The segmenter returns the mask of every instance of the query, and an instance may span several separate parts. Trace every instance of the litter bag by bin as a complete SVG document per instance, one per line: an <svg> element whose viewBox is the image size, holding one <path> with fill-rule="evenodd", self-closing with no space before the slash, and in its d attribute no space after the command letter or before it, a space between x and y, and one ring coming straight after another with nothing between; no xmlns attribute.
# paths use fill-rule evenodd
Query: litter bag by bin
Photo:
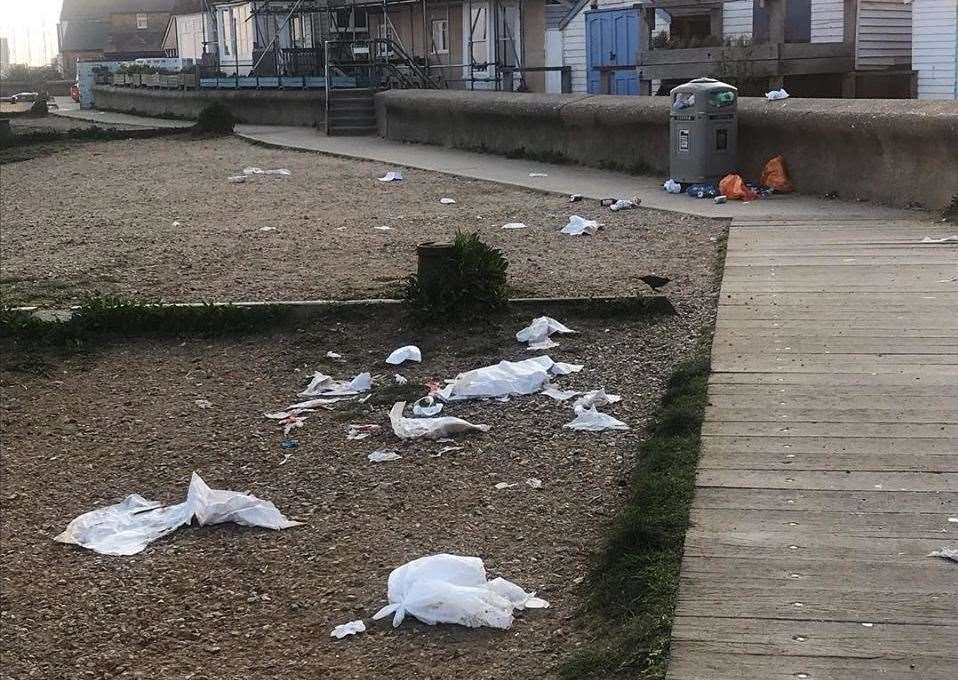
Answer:
<svg viewBox="0 0 958 680"><path fill-rule="evenodd" d="M793 191L794 187L790 181L786 170L784 158L779 154L771 159L765 164L761 178L761 185L771 188L777 193L789 193Z"/></svg>
<svg viewBox="0 0 958 680"><path fill-rule="evenodd" d="M741 176L735 174L731 174L722 178L719 187L720 194L731 200L737 200L750 201L755 199L758 196L746 186L744 181Z"/></svg>

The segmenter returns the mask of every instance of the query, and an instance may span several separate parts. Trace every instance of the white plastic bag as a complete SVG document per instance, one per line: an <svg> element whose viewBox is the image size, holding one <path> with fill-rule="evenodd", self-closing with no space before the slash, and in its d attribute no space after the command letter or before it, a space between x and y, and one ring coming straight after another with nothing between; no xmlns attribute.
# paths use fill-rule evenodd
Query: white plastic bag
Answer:
<svg viewBox="0 0 958 680"><path fill-rule="evenodd" d="M243 171L244 175L262 174L267 175L275 175L288 176L291 174L289 170L284 168L266 170L256 167L246 167Z"/></svg>
<svg viewBox="0 0 958 680"><path fill-rule="evenodd" d="M379 449L367 455L367 459L371 462L376 463L389 462L401 459L401 457L395 450Z"/></svg>
<svg viewBox="0 0 958 680"><path fill-rule="evenodd" d="M380 182L385 182L400 181L403 179L402 175L400 171L388 171L383 177L377 178Z"/></svg>
<svg viewBox="0 0 958 680"><path fill-rule="evenodd" d="M448 554L437 554L416 559L393 570L389 575L387 593L389 604L378 611L372 619L377 620L393 614L393 627L398 627L408 613L427 625L449 623L472 627L486 626L501 629L509 629L513 621L513 611L517 609L548 607L548 603L503 578L488 582L482 559Z"/></svg>
<svg viewBox="0 0 958 680"><path fill-rule="evenodd" d="M531 394L540 391L553 375L563 374L562 369L571 365L555 363L549 356L540 356L517 362L502 361L495 365L485 367L460 374L448 385L437 393L439 397L446 401L483 398L497 398L512 395Z"/></svg>
<svg viewBox="0 0 958 680"><path fill-rule="evenodd" d="M560 233L574 236L583 235L593 235L603 226L594 220L589 220L577 215L571 215L566 226L562 229Z"/></svg>
<svg viewBox="0 0 958 680"><path fill-rule="evenodd" d="M600 407L621 401L621 396L613 394L607 394L603 388L587 392L574 402L574 408L581 408Z"/></svg>
<svg viewBox="0 0 958 680"><path fill-rule="evenodd" d="M432 417L437 415L443 410L443 404L431 396L426 396L413 403L413 414L418 417Z"/></svg>
<svg viewBox="0 0 958 680"><path fill-rule="evenodd" d="M461 432L474 431L486 432L491 428L485 424L476 425L455 417L413 418L407 418L402 415L406 402L396 402L392 408L389 415L393 431L399 438L406 439L422 438L437 439Z"/></svg>
<svg viewBox="0 0 958 680"><path fill-rule="evenodd" d="M677 194L682 193L682 189L681 184L672 179L668 179L663 185L663 187L668 193Z"/></svg>
<svg viewBox="0 0 958 680"><path fill-rule="evenodd" d="M526 224L519 222L511 222L503 225L501 229L506 229L510 230L527 228Z"/></svg>
<svg viewBox="0 0 958 680"><path fill-rule="evenodd" d="M444 198L440 198L440 203L444 205L452 205L456 204L456 200L455 199L443 197Z"/></svg>
<svg viewBox="0 0 958 680"><path fill-rule="evenodd" d="M623 422L618 420L611 416L597 411L594 406L589 408L575 407L576 418L572 421L563 425L563 427L579 431L601 431L609 429L620 430L628 430L629 426Z"/></svg>
<svg viewBox="0 0 958 680"><path fill-rule="evenodd" d="M338 625L331 631L331 636L337 639L341 639L347 636L352 635L366 631L366 626L362 620L356 620L344 624Z"/></svg>
<svg viewBox="0 0 958 680"><path fill-rule="evenodd" d="M371 389L371 373L365 372L357 375L350 382L336 381L331 377L320 372L315 372L309 384L299 396L317 396L332 397L353 396Z"/></svg>
<svg viewBox="0 0 958 680"><path fill-rule="evenodd" d="M766 93L766 98L770 101L779 100L787 98L790 96L784 88L779 89L770 91Z"/></svg>
<svg viewBox="0 0 958 680"><path fill-rule="evenodd" d="M393 365L399 365L406 361L422 362L422 358L420 348L410 345L395 349L386 359L386 363Z"/></svg>
<svg viewBox="0 0 958 680"><path fill-rule="evenodd" d="M232 491L211 489L194 471L185 502L165 507L135 494L129 496L121 503L88 512L72 520L64 531L53 539L59 542L73 544L107 555L134 555L145 549L148 544L190 522L195 518L200 526L231 522L243 525L275 529L291 528L302 523L286 519L272 503L247 494Z"/></svg>
<svg viewBox="0 0 958 680"><path fill-rule="evenodd" d="M610 211L615 212L623 210L635 209L637 207L637 203L631 200L620 199L617 200L609 206Z"/></svg>
<svg viewBox="0 0 958 680"><path fill-rule="evenodd" d="M226 180L230 183L245 183L247 179L246 175L237 175L235 176L229 176Z"/></svg>
<svg viewBox="0 0 958 680"><path fill-rule="evenodd" d="M577 333L551 317L544 316L536 318L526 327L516 333L516 339L520 342L528 343L528 349L532 350L545 349L558 345L549 338L553 333L566 334Z"/></svg>

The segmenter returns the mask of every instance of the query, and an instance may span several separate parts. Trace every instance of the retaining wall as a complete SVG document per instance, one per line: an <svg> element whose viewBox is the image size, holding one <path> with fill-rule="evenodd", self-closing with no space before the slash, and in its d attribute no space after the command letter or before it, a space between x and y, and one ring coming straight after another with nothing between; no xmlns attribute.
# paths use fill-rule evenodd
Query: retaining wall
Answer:
<svg viewBox="0 0 958 680"><path fill-rule="evenodd" d="M782 154L798 192L816 194L837 191L842 199L862 199L903 206L914 202L933 209L945 206L958 191L958 105L948 102L905 100L793 99L769 102L762 98L744 98L740 100L738 142L740 170L746 177L758 179L765 161L777 154ZM376 94L377 119L380 135L389 139L476 150L549 161L565 161L667 177L669 161L668 137L668 98L406 90L395 90Z"/></svg>
<svg viewBox="0 0 958 680"><path fill-rule="evenodd" d="M323 125L325 120L325 92L315 90L171 90L100 85L93 87L94 106L99 109L151 116L196 119L203 108L214 102L219 102L225 105L241 123L252 124L302 126L314 126Z"/></svg>

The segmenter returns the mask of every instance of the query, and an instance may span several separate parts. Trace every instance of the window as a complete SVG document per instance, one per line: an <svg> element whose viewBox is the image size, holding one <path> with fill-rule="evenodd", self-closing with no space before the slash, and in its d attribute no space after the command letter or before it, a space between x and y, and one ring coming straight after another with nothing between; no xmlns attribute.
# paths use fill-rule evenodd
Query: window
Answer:
<svg viewBox="0 0 958 680"><path fill-rule="evenodd" d="M235 28L232 24L231 18L231 10L227 9L223 9L221 15L222 23L220 35L222 36L222 40L223 54L228 56L231 55L231 51L230 46L231 42L229 38L231 30Z"/></svg>
<svg viewBox="0 0 958 680"><path fill-rule="evenodd" d="M471 21L470 60L473 65L477 65L481 68L485 68L489 60L487 36L487 16L485 7L473 7L470 17Z"/></svg>
<svg viewBox="0 0 958 680"><path fill-rule="evenodd" d="M356 33L368 33L368 18L366 10L358 8L340 8L335 10L333 17L333 28L334 32L341 33L349 32Z"/></svg>
<svg viewBox="0 0 958 680"><path fill-rule="evenodd" d="M136 29L141 30L148 29L148 15L145 13L136 13Z"/></svg>
<svg viewBox="0 0 958 680"><path fill-rule="evenodd" d="M377 30L377 38L384 40L389 40L394 41L395 39L391 24L388 22L388 18L384 18L385 23L379 24ZM381 43L377 45L377 52L380 57L386 57L393 56L394 52L391 43Z"/></svg>
<svg viewBox="0 0 958 680"><path fill-rule="evenodd" d="M447 54L449 50L448 41L448 20L432 20L431 24L432 32L432 50L433 54Z"/></svg>

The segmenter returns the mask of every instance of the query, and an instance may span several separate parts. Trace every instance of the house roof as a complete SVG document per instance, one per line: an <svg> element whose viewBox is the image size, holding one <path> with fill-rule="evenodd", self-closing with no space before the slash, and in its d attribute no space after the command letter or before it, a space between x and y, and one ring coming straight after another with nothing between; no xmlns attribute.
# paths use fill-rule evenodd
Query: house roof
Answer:
<svg viewBox="0 0 958 680"><path fill-rule="evenodd" d="M164 12L171 11L177 0L63 0L60 16L60 22L85 18L106 18L112 13Z"/></svg>
<svg viewBox="0 0 958 680"><path fill-rule="evenodd" d="M80 20L72 20L66 23L63 29L60 47L61 51L76 51L99 50L105 49L109 41L109 20Z"/></svg>

